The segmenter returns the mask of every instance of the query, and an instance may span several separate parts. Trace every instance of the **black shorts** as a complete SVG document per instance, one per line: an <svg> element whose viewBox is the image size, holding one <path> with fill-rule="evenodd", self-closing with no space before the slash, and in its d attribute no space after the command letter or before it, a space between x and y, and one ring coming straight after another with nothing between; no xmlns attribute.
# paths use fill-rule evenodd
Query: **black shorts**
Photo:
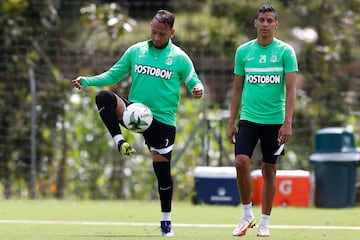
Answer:
<svg viewBox="0 0 360 240"><path fill-rule="evenodd" d="M235 150L235 156L240 154L244 154L251 157L258 141L260 140L260 145L263 158L263 162L275 164L280 156L273 154L279 149L278 138L278 134L281 124L260 124L244 120L240 120L238 124L238 131L236 135ZM280 154L281 155L285 154L283 150Z"/></svg>
<svg viewBox="0 0 360 240"><path fill-rule="evenodd" d="M141 133L144 137L145 143L150 151L154 151L162 155L165 155L170 161L171 155L173 149L176 133L176 127L174 126L168 125L160 122L154 117L152 122L148 129ZM131 103L125 98L121 97L127 107ZM119 121L122 126L126 128L121 118Z"/></svg>

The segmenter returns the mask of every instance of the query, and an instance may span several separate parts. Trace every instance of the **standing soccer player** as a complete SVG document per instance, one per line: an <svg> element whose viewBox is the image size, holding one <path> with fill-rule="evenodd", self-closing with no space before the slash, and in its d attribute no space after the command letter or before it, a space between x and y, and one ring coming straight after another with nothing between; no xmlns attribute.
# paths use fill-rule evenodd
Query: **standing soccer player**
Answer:
<svg viewBox="0 0 360 240"><path fill-rule="evenodd" d="M101 90L96 97L96 103L100 116L115 142L121 155L131 155L136 151L124 138L119 125L126 107L133 102L138 102L147 105L152 111L154 118L150 127L142 133L149 151L151 151L154 171L157 178L162 213L160 224L162 236L169 237L174 235L171 223L171 212L173 185L170 167L171 158L176 132L176 114L179 103L181 83L184 83L195 99L202 98L204 88L196 73L192 62L188 55L173 43L171 39L176 31L173 27L175 17L171 12L164 10L159 10L153 18L150 25L151 35L151 40L140 42L129 47L119 61L107 71L99 75L88 77L81 76L71 81L78 90L90 86L107 86L115 84L124 78L127 74L131 72L132 82L128 100L109 91Z"/></svg>
<svg viewBox="0 0 360 240"><path fill-rule="evenodd" d="M235 56L234 72L235 76L232 93L228 131L229 140L235 144L235 165L237 173L237 182L243 209L243 215L238 225L233 232L233 236L245 236L247 229L255 226L255 220L252 210L252 186L250 172L250 160L256 144L260 139L262 156L262 164L261 168L264 181L262 193L262 211L257 236L264 237L270 236L269 229L269 220L276 189L276 164L280 155L283 155L283 145L289 141L292 133L292 120L296 96L296 82L298 67L294 48L274 37L274 33L278 26L278 18L276 10L270 5L262 5L258 11L254 23L257 33L257 38L238 47ZM240 118L236 129L235 122L239 112Z"/></svg>

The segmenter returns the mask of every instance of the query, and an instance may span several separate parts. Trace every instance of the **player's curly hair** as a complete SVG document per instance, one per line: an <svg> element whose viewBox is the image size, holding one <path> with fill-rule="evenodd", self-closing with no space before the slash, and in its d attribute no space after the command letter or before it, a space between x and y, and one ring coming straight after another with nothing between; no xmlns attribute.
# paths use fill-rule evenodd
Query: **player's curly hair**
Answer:
<svg viewBox="0 0 360 240"><path fill-rule="evenodd" d="M175 18L174 14L166 10L158 10L158 11L154 17L154 19L155 19L164 24L169 26L172 30L174 24Z"/></svg>

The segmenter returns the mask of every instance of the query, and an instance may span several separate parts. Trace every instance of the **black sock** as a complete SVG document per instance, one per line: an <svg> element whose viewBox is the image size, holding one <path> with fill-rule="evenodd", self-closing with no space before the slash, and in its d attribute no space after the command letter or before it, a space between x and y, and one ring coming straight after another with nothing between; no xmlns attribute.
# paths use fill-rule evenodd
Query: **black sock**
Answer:
<svg viewBox="0 0 360 240"><path fill-rule="evenodd" d="M116 113L115 110L117 106L117 103L115 95L111 92L109 91L101 90L96 96L96 104L101 118L111 135L113 137L118 134L121 134L121 130L119 125L119 121Z"/></svg>
<svg viewBox="0 0 360 240"><path fill-rule="evenodd" d="M168 162L155 162L153 163L154 171L156 175L158 182L158 190L160 198L161 206L161 211L164 212L171 212L171 206L173 190L173 183L170 171L170 161Z"/></svg>

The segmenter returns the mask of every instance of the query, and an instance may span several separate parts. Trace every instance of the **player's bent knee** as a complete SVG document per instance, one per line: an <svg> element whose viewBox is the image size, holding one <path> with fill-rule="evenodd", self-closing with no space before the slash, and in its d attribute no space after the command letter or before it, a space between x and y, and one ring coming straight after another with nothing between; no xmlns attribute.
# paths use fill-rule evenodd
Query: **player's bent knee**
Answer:
<svg viewBox="0 0 360 240"><path fill-rule="evenodd" d="M102 90L96 95L95 100L98 107L102 107L104 106L111 105L116 106L117 104L116 98L114 94L112 92L104 90Z"/></svg>

